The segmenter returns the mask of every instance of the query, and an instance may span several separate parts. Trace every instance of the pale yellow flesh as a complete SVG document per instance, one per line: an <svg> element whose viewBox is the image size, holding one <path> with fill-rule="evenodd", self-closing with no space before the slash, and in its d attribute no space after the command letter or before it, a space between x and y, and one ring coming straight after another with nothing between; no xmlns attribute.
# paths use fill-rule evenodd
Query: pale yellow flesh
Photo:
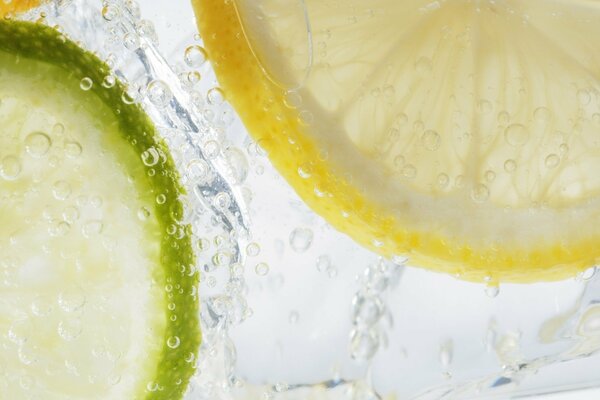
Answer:
<svg viewBox="0 0 600 400"><path fill-rule="evenodd" d="M94 95L77 94L79 81L61 81L65 74L54 67L23 59L16 66L10 57L0 51L0 199L0 399L132 399L144 392L155 373L156 365L142 360L158 359L164 346L165 310L164 290L153 283L160 280L160 270L160 236L156 216L143 210L153 210L154 195L140 193L132 178L146 174L134 149L114 131L119 128L113 112ZM18 160L20 172L15 173L14 160Z"/></svg>

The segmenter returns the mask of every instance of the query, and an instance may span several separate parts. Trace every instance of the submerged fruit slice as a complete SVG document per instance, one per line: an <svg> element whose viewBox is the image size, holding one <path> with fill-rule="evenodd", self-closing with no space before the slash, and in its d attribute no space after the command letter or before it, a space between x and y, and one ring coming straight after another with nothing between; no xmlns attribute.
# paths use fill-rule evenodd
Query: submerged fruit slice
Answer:
<svg viewBox="0 0 600 400"><path fill-rule="evenodd" d="M2 0L0 3L0 17L1 17L7 14L16 13L28 10L38 5L41 2L38 0Z"/></svg>
<svg viewBox="0 0 600 400"><path fill-rule="evenodd" d="M193 372L193 362L200 340L195 289L197 278L193 268L194 257L187 227L179 224L182 208L177 171L165 145L157 138L153 125L139 106L122 100L124 88L112 78L109 68L94 55L83 50L50 27L26 22L0 20L0 397L8 399L180 399Z"/></svg>
<svg viewBox="0 0 600 400"><path fill-rule="evenodd" d="M199 28L221 85L251 133L268 152L271 160L307 203L342 231L384 255L409 254L414 264L456 274L465 279L521 282L562 279L596 263L600 254L600 104L600 45L594 38L600 34L600 6L588 1L405 1L311 0L284 2L273 0L194 0Z"/></svg>

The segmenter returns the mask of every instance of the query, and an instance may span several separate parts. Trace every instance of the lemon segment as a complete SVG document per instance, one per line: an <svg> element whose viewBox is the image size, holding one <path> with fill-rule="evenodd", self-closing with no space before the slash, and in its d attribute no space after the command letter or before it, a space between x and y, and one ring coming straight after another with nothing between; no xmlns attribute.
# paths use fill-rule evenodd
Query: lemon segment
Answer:
<svg viewBox="0 0 600 400"><path fill-rule="evenodd" d="M273 164L313 209L355 240L383 255L408 254L414 264L477 281L526 282L563 279L595 264L599 255L600 219L600 150L599 45L592 38L600 34L600 7L585 1L570 2L412 1L300 1L283 4L274 0L248 1L194 0L199 28L220 83L251 134L266 149Z"/></svg>

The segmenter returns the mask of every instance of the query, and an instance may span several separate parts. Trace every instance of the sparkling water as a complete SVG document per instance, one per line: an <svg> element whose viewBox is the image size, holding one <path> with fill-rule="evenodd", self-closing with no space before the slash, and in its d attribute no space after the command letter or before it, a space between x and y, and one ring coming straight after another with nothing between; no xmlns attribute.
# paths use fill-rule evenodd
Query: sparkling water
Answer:
<svg viewBox="0 0 600 400"><path fill-rule="evenodd" d="M267 399L452 399L501 398L596 385L600 356L593 356L600 348L600 278L593 267L575 279L560 282L523 285L475 284L409 266L411 261L400 257L387 260L365 250L310 211L270 164L263 149L249 137L216 81L196 30L191 5L185 0L167 2L118 0L100 2L88 0L57 0L43 6L46 24L55 25L104 59L115 71L100 84L111 88L119 78L129 87L122 100L142 104L171 150L187 191L181 223L191 225L201 279L199 286L203 340L198 356L185 360L196 365L196 372L186 395L186 400ZM49 138L41 132L34 132L26 138L27 151L34 156L48 151ZM6 180L19 174L19 161L6 157L0 161L0 172ZM158 163L162 154L152 147L139 156L148 168ZM70 187L57 181L53 194L58 198L68 196ZM65 296L60 305L68 308L77 307L80 297ZM78 142L66 143L65 152L77 156L82 150ZM77 327L63 325L61 334L68 338L77 333ZM81 90L89 90L96 83L85 77L80 84ZM435 147L439 139L433 131L427 138L428 146ZM24 331L17 328L7 334L17 342ZM167 346L178 348L179 337L168 338ZM141 208L137 215L142 220L148 218L150 210ZM90 235L103 228L92 224L85 228ZM448 176L438 176L440 185L448 184ZM472 194L477 198L486 197L485 189ZM76 216L66 209L65 221ZM38 20L39 9L27 16ZM556 160L550 156L544 161L552 166ZM309 170L299 169L298 174L310 174ZM42 303L33 312L44 312ZM515 169L507 160L505 170ZM159 193L156 202L165 202Z"/></svg>

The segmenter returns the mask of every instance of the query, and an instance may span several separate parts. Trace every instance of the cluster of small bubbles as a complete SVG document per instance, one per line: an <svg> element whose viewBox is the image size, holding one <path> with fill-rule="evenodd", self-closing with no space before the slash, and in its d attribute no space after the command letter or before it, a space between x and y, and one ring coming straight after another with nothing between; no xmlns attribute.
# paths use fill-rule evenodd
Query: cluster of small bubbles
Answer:
<svg viewBox="0 0 600 400"><path fill-rule="evenodd" d="M217 87L216 87L209 89L207 93L207 100L209 104L214 106L218 106L224 103L225 99L225 97L224 93L222 89Z"/></svg>
<svg viewBox="0 0 600 400"><path fill-rule="evenodd" d="M312 230L308 228L296 228L289 234L289 243L292 249L296 252L300 253L304 252L311 246L313 239L314 235Z"/></svg>
<svg viewBox="0 0 600 400"><path fill-rule="evenodd" d="M63 180L57 180L53 185L53 189L52 189L55 199L62 201L68 199L72 192L71 185L67 182Z"/></svg>
<svg viewBox="0 0 600 400"><path fill-rule="evenodd" d="M430 130L426 130L423 134L421 138L423 145L427 150L432 151L439 149L441 140L440 136L436 131Z"/></svg>
<svg viewBox="0 0 600 400"><path fill-rule="evenodd" d="M0 162L0 176L6 180L14 180L18 178L22 170L21 161L16 156L10 155L4 157Z"/></svg>
<svg viewBox="0 0 600 400"><path fill-rule="evenodd" d="M207 54L204 48L198 45L191 45L186 48L184 52L184 60L187 66L193 68L197 68L203 65L207 60Z"/></svg>
<svg viewBox="0 0 600 400"><path fill-rule="evenodd" d="M102 12L102 17L107 21L111 21L119 17L120 13L120 11L119 7L113 4L109 3L105 3L104 7L102 9L101 14Z"/></svg>
<svg viewBox="0 0 600 400"><path fill-rule="evenodd" d="M27 135L25 139L25 147L28 154L34 157L38 158L43 156L47 154L50 148L52 143L50 137L46 133L39 131L35 131Z"/></svg>
<svg viewBox="0 0 600 400"><path fill-rule="evenodd" d="M259 263L255 266L255 271L257 275L261 276L265 276L268 274L269 270L270 269L268 264L263 262Z"/></svg>
<svg viewBox="0 0 600 400"><path fill-rule="evenodd" d="M149 209L147 207L143 206L141 207L140 207L137 213L138 219L142 221L145 221L150 217L151 213Z"/></svg>
<svg viewBox="0 0 600 400"><path fill-rule="evenodd" d="M144 164L145 165L149 167L154 166L158 163L160 159L160 155L157 149L153 147L150 147L141 154L141 158Z"/></svg>
<svg viewBox="0 0 600 400"><path fill-rule="evenodd" d="M85 91L89 91L93 86L93 82L91 78L87 77L83 77L80 82L80 86L81 90Z"/></svg>
<svg viewBox="0 0 600 400"><path fill-rule="evenodd" d="M83 151L83 149L80 143L76 141L66 140L65 139L64 146L64 150L66 155L71 158L75 158L81 155Z"/></svg>
<svg viewBox="0 0 600 400"><path fill-rule="evenodd" d="M246 247L246 254L251 257L255 257L259 255L260 253L260 247L258 243L252 242L253 243L249 243Z"/></svg>
<svg viewBox="0 0 600 400"><path fill-rule="evenodd" d="M373 329L361 330L355 329L351 332L350 347L350 354L353 359L359 361L365 361L369 360L374 356L378 349L380 344L379 334Z"/></svg>
<svg viewBox="0 0 600 400"><path fill-rule="evenodd" d="M560 158L558 155L553 153L554 154L550 154L545 158L544 162L546 167L550 169L552 169L558 166L560 162Z"/></svg>
<svg viewBox="0 0 600 400"><path fill-rule="evenodd" d="M471 197L475 202L482 203L488 200L490 194L489 189L486 185L479 183L474 186L471 191Z"/></svg>
<svg viewBox="0 0 600 400"><path fill-rule="evenodd" d="M152 80L147 86L147 96L151 103L160 108L163 108L167 106L171 100L173 96L169 87L164 81L160 80Z"/></svg>
<svg viewBox="0 0 600 400"><path fill-rule="evenodd" d="M161 205L166 203L167 197L166 199L166 195L161 193L162 194L158 194L155 199L157 204Z"/></svg>
<svg viewBox="0 0 600 400"><path fill-rule="evenodd" d="M509 173L511 173L515 171L517 167L516 161L512 159L507 159L504 163L504 170Z"/></svg>
<svg viewBox="0 0 600 400"><path fill-rule="evenodd" d="M90 238L94 236L96 236L102 233L104 226L101 220L90 220L85 223L82 228L82 232L85 237Z"/></svg>
<svg viewBox="0 0 600 400"><path fill-rule="evenodd" d="M510 124L505 130L505 139L508 144L516 147L524 145L528 141L529 137L529 133L527 129L524 125L520 124Z"/></svg>

